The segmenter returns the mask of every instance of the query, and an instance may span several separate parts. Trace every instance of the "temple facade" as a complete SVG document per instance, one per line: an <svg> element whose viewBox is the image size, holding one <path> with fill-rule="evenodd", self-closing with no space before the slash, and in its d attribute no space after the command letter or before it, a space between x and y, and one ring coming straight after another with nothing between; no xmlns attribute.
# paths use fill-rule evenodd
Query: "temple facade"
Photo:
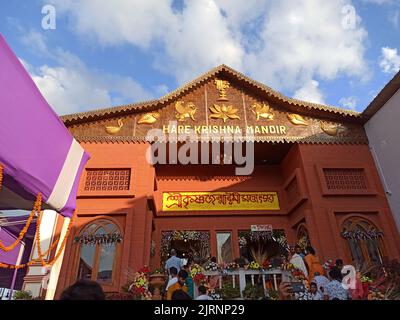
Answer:
<svg viewBox="0 0 400 320"><path fill-rule="evenodd" d="M399 236L365 133L363 115L352 111L291 99L225 66L220 66L158 100L64 116L62 120L91 157L81 178L78 194L75 224L65 249L58 280L56 296L67 286L82 278L98 280L107 292L119 292L131 273L146 265L153 269L161 267L173 247L182 258L192 257L201 263L214 256L221 262L230 262L237 258L252 259L258 254L250 240L268 230L280 241L290 244L311 244L322 261L339 258L360 267L373 263L380 263L385 257L400 258ZM267 246L263 255L268 257L278 253L276 248Z"/></svg>

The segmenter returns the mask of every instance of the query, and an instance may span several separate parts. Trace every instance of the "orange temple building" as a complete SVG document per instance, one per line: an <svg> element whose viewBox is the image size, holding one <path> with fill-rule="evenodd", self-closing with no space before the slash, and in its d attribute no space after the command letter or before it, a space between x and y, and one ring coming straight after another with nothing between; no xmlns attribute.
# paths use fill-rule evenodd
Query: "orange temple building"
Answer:
<svg viewBox="0 0 400 320"><path fill-rule="evenodd" d="M285 236L289 244L300 242L312 244L321 260L341 258L346 262L360 265L378 262L385 257L400 258L399 236L371 153L363 126L364 121L361 113L291 99L225 66L220 66L158 100L63 116L64 123L91 156L82 176L78 193L76 222L67 244L58 281L56 295L79 278L98 280L107 292L118 292L126 284L128 273L147 265L152 269L159 268L167 257L171 248L175 248L181 257L193 256L201 261L213 255L226 262L249 254L243 239L243 233L271 228L277 236ZM175 164L170 160L174 157L168 148L167 164L150 164L146 157L151 141L145 138L151 128L166 134L235 134L235 139L254 148L254 171L249 175L236 175L235 168L239 165L225 161L223 155L210 164L185 164L179 161ZM202 149L199 156L208 155L212 158L211 146L216 144L224 156L223 142L204 141L193 145L211 147ZM174 142L164 142L168 146L184 146L179 139ZM365 234L373 235L366 240Z"/></svg>

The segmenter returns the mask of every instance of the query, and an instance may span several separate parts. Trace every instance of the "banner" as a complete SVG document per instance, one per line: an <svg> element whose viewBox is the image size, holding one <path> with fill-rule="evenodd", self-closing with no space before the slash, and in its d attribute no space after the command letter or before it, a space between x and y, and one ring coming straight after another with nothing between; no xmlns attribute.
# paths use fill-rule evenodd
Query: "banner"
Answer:
<svg viewBox="0 0 400 320"><path fill-rule="evenodd" d="M279 201L278 196L276 192L167 192L163 194L163 211L246 211L267 210L269 211L280 210Z"/></svg>

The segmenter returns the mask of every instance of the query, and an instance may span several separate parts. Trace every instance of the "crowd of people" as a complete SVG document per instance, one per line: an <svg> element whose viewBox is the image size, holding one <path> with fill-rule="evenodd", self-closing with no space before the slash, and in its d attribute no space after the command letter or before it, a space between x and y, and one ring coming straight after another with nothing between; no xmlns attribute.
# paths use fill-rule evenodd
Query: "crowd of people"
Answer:
<svg viewBox="0 0 400 320"><path fill-rule="evenodd" d="M183 260L177 257L176 250L172 249L170 258L166 261L165 266L165 270L167 270L168 276L167 284L164 289L164 297L168 300L212 300L212 298L207 295L207 288L203 286L199 286L198 289L199 295L195 299L194 288L194 284L193 280L191 276L190 269L192 263L190 259L188 260L186 264L183 264Z"/></svg>
<svg viewBox="0 0 400 320"><path fill-rule="evenodd" d="M297 271L301 271L303 276L303 281L294 280L288 281L283 279L279 286L279 299L284 300L354 300L363 299L365 296L361 282L359 273L357 273L356 281L356 285L354 289L347 289L342 284L343 276L343 260L337 259L335 265L326 270L320 261L314 249L310 246L303 251L301 247L297 245L291 248L288 261ZM172 248L170 257L165 264L165 268L168 276L162 292L165 300L213 300L209 294L209 289L202 285L197 288L197 292L195 295L195 285L190 273L192 263L190 259L184 264L183 260L178 257L176 251ZM78 280L75 284L64 290L61 296L61 300L105 300L105 295L100 285L94 281L84 280ZM210 261L216 263L216 258L212 258Z"/></svg>
<svg viewBox="0 0 400 320"><path fill-rule="evenodd" d="M290 257L290 262L294 267L302 272L306 280L303 282L306 284L303 291L298 292L294 292L292 283L288 282L282 282L279 289L280 298L284 300L290 299L301 300L356 300L363 299L365 295L362 286L359 272L357 272L354 289L348 289L344 286L342 281L344 276L343 269L344 265L342 259L337 259L334 266L331 266L327 271L322 265L313 248L309 246L303 251L299 244L291 248Z"/></svg>

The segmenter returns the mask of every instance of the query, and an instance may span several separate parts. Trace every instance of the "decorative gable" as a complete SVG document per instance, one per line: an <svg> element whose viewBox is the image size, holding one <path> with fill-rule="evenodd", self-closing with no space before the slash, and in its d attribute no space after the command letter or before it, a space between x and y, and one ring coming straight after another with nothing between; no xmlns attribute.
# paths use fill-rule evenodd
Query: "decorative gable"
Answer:
<svg viewBox="0 0 400 320"><path fill-rule="evenodd" d="M287 98L269 88L249 79L226 66L222 66L158 100L136 105L118 107L62 117L66 124L77 139L87 141L146 141L146 136L151 129L160 129L166 135L182 135L192 133L199 135L217 135L230 134L235 135L235 139L274 142L349 143L366 143L367 139L359 118L358 113L326 106L309 103Z"/></svg>

